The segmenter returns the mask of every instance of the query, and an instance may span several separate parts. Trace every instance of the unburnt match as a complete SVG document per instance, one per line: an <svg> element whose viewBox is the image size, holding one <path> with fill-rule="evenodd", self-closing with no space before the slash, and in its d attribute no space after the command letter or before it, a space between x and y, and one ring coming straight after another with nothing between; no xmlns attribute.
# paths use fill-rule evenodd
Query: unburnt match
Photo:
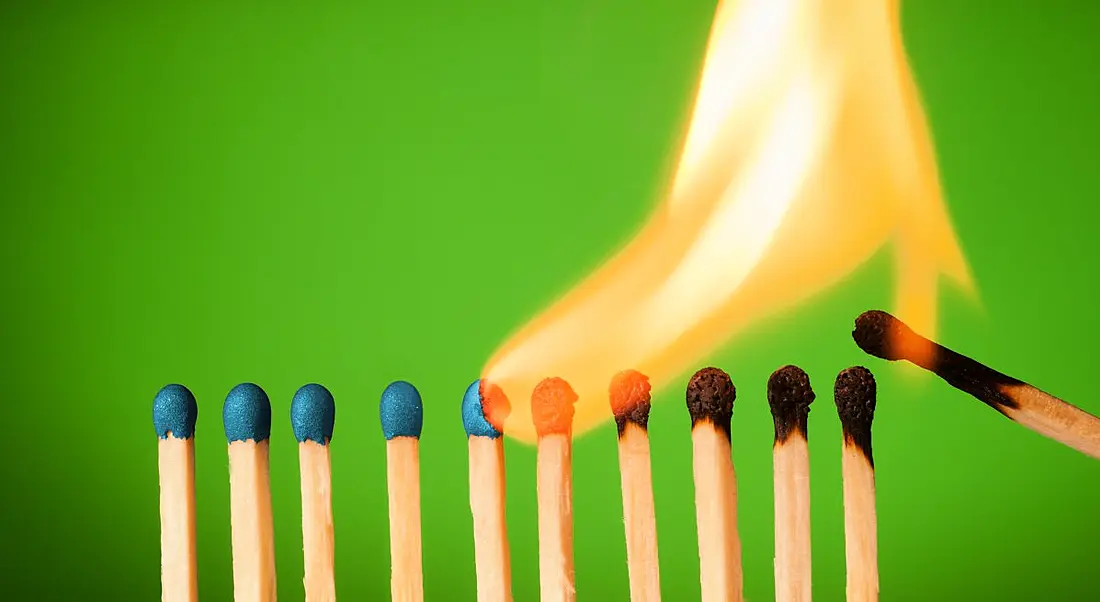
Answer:
<svg viewBox="0 0 1100 602"><path fill-rule="evenodd" d="M613 377L609 389L609 400L618 430L618 448L631 601L637 602L660 602L660 588L657 540L652 483L650 449L648 433L648 420L651 404L651 386L647 377L635 370L626 370Z"/></svg>
<svg viewBox="0 0 1100 602"><path fill-rule="evenodd" d="M158 460L160 500L162 602L196 602L198 595L197 582L194 438L198 410L195 398L185 386L172 384L162 388L155 397L153 407L153 421L158 440Z"/></svg>
<svg viewBox="0 0 1100 602"><path fill-rule="evenodd" d="M571 442L573 414L577 395L565 380L556 377L544 379L534 389L531 400L532 417L537 434L537 483L540 589L542 602L573 602L576 598L575 585L573 539Z"/></svg>
<svg viewBox="0 0 1100 602"><path fill-rule="evenodd" d="M512 596L509 543L507 535L505 515L505 472L502 428L510 410L510 404L500 388L479 379L469 386L464 395L461 408L463 423L468 439L470 504L473 521L477 598L479 602L511 602Z"/></svg>
<svg viewBox="0 0 1100 602"><path fill-rule="evenodd" d="M423 424L423 409L420 394L412 384L404 381L395 381L384 390L380 403L380 416L383 433L386 440L388 498L391 563L391 599L395 602L423 602L423 588L420 487L419 440Z"/></svg>
<svg viewBox="0 0 1100 602"><path fill-rule="evenodd" d="M775 436L773 448L775 553L774 566L776 602L809 602L812 594L811 566L809 460L808 455L808 413L815 396L807 374L800 368L788 365L776 370L768 380L767 395L774 422Z"/></svg>
<svg viewBox="0 0 1100 602"><path fill-rule="evenodd" d="M692 421L693 467L700 566L701 597L704 602L739 602L743 599L741 549L737 521L737 492L735 472L731 454L731 422L736 392L729 375L718 368L710 367L699 370L693 375L686 389L686 403Z"/></svg>
<svg viewBox="0 0 1100 602"><path fill-rule="evenodd" d="M335 602L334 557L334 531L331 496L332 492L331 482L330 443L334 431L335 405L331 393L321 384L309 384L300 388L293 397L290 412L293 431L299 446L304 564L304 585L306 602Z"/></svg>
<svg viewBox="0 0 1100 602"><path fill-rule="evenodd" d="M837 376L834 387L834 397L843 432L842 461L846 565L847 602L873 602L878 600L879 586L877 559L877 522L875 504L875 481L871 431L876 401L876 382L870 371L862 367L852 367L843 371Z"/></svg>
<svg viewBox="0 0 1100 602"><path fill-rule="evenodd" d="M883 311L873 310L862 314L856 319L853 337L860 348L869 354L891 361L906 360L934 373L954 387L971 395L1012 420L1044 436L1062 443L1094 458L1100 458L1100 419L1031 385L1006 375L917 334L897 318Z"/></svg>
<svg viewBox="0 0 1100 602"><path fill-rule="evenodd" d="M223 420L225 433L228 443L231 488L231 517L234 599L239 602L274 602L276 598L276 574L274 540L269 474L269 442L271 422L271 409L268 397L261 387L251 383L244 383L231 390L223 404Z"/></svg>

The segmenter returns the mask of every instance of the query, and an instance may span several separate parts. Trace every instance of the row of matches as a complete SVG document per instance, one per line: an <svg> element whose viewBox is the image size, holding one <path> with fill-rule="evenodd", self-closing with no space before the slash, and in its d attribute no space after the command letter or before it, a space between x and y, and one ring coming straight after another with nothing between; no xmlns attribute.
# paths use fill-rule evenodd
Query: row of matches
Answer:
<svg viewBox="0 0 1100 602"><path fill-rule="evenodd" d="M691 424L701 595L703 601L741 601L743 581L737 519L737 486L729 436L736 390L727 372L709 366L693 374L684 394ZM1100 419L1069 404L915 334L893 316L873 310L858 317L853 337L864 352L888 360L907 360L929 370L1018 423L1094 457L1100 457ZM228 393L222 416L229 448L234 600L272 602L276 599L275 559L268 468L271 409L267 395L255 384L241 384ZM807 420L814 393L804 370L787 365L771 374L766 392L774 421L775 583L776 601L802 602L811 600L809 477ZM575 601L572 504L572 420L576 395L565 379L547 378L534 387L530 402L537 435L537 486L540 592L542 601ZM511 404L499 388L479 379L467 389L460 408L468 439L470 504L473 522L478 602L512 601L510 554L506 528L503 429ZM185 386L168 385L155 396L153 416L159 443L162 546L162 595L165 602L197 600L193 441L198 404ZM834 398L843 429L842 464L848 601L861 602L878 600L877 537L871 427L877 396L875 378L865 367L842 370L834 382ZM650 383L642 373L627 369L611 379L608 398L617 426L628 569L631 600L647 602L661 600L648 433ZM403 602L423 601L420 508L419 442L423 421L423 403L415 386L401 380L388 386L380 398L380 419L386 441L392 600ZM319 384L299 388L291 403L291 423L299 444L306 601L335 601L334 546L329 448L336 410L332 395Z"/></svg>

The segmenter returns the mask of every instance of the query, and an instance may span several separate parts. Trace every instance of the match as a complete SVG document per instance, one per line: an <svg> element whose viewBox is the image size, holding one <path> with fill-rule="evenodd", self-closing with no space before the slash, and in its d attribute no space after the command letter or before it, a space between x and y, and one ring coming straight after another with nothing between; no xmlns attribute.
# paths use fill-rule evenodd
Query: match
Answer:
<svg viewBox="0 0 1100 602"><path fill-rule="evenodd" d="M646 376L634 370L627 370L614 375L609 388L609 400L618 429L618 447L630 593L632 602L660 602L660 588L657 537L652 483L648 420L651 404L651 384Z"/></svg>
<svg viewBox="0 0 1100 602"><path fill-rule="evenodd" d="M741 602L743 598L741 547L737 523L737 492L735 472L731 454L731 422L736 391L728 374L717 368L709 367L700 370L693 375L686 389L686 403L692 422L693 466L700 568L701 598L703 602Z"/></svg>
<svg viewBox="0 0 1100 602"><path fill-rule="evenodd" d="M507 535L505 513L505 472L502 428L511 406L500 388L479 379L468 387L463 397L461 409L464 428L468 439L470 504L473 521L477 598L478 602L512 602L512 591L509 543Z"/></svg>
<svg viewBox="0 0 1100 602"><path fill-rule="evenodd" d="M274 540L269 475L269 442L271 422L271 409L268 397L260 387L251 383L244 383L233 388L226 398L223 408L223 423L228 444L231 490L231 520L234 596L235 602L276 602L276 573Z"/></svg>
<svg viewBox="0 0 1100 602"><path fill-rule="evenodd" d="M843 432L842 461L846 565L847 602L876 602L879 595L879 580L877 562L877 527L874 464L872 452L872 424L876 402L876 382L871 372L864 367L853 367L844 370L837 376L834 387L834 397Z"/></svg>
<svg viewBox="0 0 1100 602"><path fill-rule="evenodd" d="M391 563L391 595L393 602L423 602L423 591L420 490L419 440L423 424L423 409L420 394L414 386L404 381L395 381L384 390L380 403L380 416L383 433L386 440Z"/></svg>
<svg viewBox="0 0 1100 602"><path fill-rule="evenodd" d="M776 370L768 380L767 395L774 423L775 437L773 446L775 555L774 566L776 602L810 602L812 594L809 465L808 450L808 413L815 396L807 374L800 368L789 365Z"/></svg>
<svg viewBox="0 0 1100 602"><path fill-rule="evenodd" d="M576 599L573 544L572 489L572 423L577 395L565 380L556 377L542 380L534 389L531 399L532 417L537 434L537 488L539 548L539 567L541 602L572 602Z"/></svg>
<svg viewBox="0 0 1100 602"><path fill-rule="evenodd" d="M1031 385L1001 373L974 360L940 345L916 333L895 317L883 311L873 310L862 313L856 320L853 336L858 346L869 354L889 361L906 360L935 374L954 387L973 396L1010 419L1038 433L1094 458L1100 458L1100 419Z"/></svg>
<svg viewBox="0 0 1100 602"><path fill-rule="evenodd" d="M335 408L333 396L324 386L317 384L306 384L295 393L291 406L291 421L295 437L299 445L300 477L301 481L304 570L303 582L306 602L334 602L336 598L334 571L334 533L331 494L330 442L334 431Z"/></svg>
<svg viewBox="0 0 1100 602"><path fill-rule="evenodd" d="M162 602L196 602L198 597L197 578L194 436L198 410L196 400L190 391L182 385L172 384L164 387L156 394L153 405L153 421L158 440L158 458L160 501Z"/></svg>

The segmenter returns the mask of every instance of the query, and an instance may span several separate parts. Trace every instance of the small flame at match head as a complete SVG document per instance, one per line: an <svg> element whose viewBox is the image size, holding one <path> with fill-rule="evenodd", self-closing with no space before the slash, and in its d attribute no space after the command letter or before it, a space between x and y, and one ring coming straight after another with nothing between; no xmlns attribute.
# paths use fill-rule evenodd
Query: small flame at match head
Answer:
<svg viewBox="0 0 1100 602"><path fill-rule="evenodd" d="M873 375L866 367L856 366L844 370L837 376L834 387L834 397L840 419L843 427L847 430L855 431L870 430L876 406L877 385Z"/></svg>
<svg viewBox="0 0 1100 602"><path fill-rule="evenodd" d="M499 438L502 434L502 426L510 410L510 405L508 399L498 387L483 380L477 380L469 386L464 395L461 408L464 427L468 437L487 437L493 439Z"/></svg>
<svg viewBox="0 0 1100 602"><path fill-rule="evenodd" d="M648 418L651 407L651 385L647 376L635 370L625 370L617 374L612 378L609 388L609 399L611 408L616 420L620 436L625 428L626 422L633 422L645 430L648 425Z"/></svg>
<svg viewBox="0 0 1100 602"><path fill-rule="evenodd" d="M797 366L789 365L776 370L769 379L767 387L767 395L775 426L775 443L782 443L795 432L805 437L807 433L808 414L815 397L808 375Z"/></svg>
<svg viewBox="0 0 1100 602"><path fill-rule="evenodd" d="M686 394L686 402L692 422L693 429L699 422L711 422L729 437L734 402L736 398L736 390L729 375L723 370L713 367L707 367L696 372L688 383Z"/></svg>
<svg viewBox="0 0 1100 602"><path fill-rule="evenodd" d="M563 378L553 377L542 380L535 388L532 394L531 403L532 419L537 433L539 437L551 434L570 434L574 415L574 405L578 399L577 395L568 383Z"/></svg>
<svg viewBox="0 0 1100 602"><path fill-rule="evenodd" d="M905 359L923 367L931 368L935 358L935 345L929 340L917 334L906 324L887 312L879 310L869 310L857 317L852 335L858 346L866 353L885 360L894 361Z"/></svg>

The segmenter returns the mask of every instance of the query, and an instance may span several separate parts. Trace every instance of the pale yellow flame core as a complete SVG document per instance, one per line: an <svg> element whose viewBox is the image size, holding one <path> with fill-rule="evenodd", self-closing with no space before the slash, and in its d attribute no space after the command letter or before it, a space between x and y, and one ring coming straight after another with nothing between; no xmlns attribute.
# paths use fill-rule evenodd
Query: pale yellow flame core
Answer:
<svg viewBox="0 0 1100 602"><path fill-rule="evenodd" d="M918 96L902 46L897 2L874 0L727 0L718 7L684 148L665 203L636 238L611 261L506 342L486 366L482 376L501 387L513 403L504 432L524 442L536 439L530 416L530 394L539 380L553 375L568 380L578 394L573 432L579 433L611 417L607 389L613 374L629 367L643 372L657 388L694 368L709 353L752 322L798 302L843 278L891 240L897 265L895 313L919 332L935 331L937 280L944 273L969 291L972 283L942 200L933 151Z"/></svg>

